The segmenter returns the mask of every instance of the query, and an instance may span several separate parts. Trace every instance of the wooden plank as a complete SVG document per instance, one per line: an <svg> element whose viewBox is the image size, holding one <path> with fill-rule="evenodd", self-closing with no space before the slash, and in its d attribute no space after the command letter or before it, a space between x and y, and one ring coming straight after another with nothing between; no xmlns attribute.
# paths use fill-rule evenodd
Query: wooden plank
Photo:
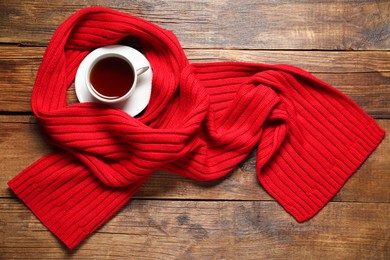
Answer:
<svg viewBox="0 0 390 260"><path fill-rule="evenodd" d="M221 180L203 183L194 181L166 172L158 171L150 178L136 195L136 198L161 199L182 199L205 200L273 200L263 189L258 182L255 172L255 158L253 153L240 165L238 169ZM9 151L0 154L0 173L0 197L13 197L12 192L7 187L6 183L30 164L52 150L44 141L32 116L0 116L0 134L2 138L0 144L0 151ZM385 138L381 144L352 178L345 185L333 200L338 201L373 202L390 202L390 176L389 172L390 166L390 138ZM390 120L376 120L388 133L390 130Z"/></svg>
<svg viewBox="0 0 390 260"><path fill-rule="evenodd" d="M288 64L302 68L313 73L356 73L379 72L390 72L390 51L311 51L297 50L293 51L275 50L248 50L198 49L185 49L185 53L191 62L235 61L274 64Z"/></svg>
<svg viewBox="0 0 390 260"><path fill-rule="evenodd" d="M389 25L390 19L390 2L386 0L370 1L329 0L325 1L302 1L298 0L290 1L281 0L275 1L260 1L204 0L191 2L178 0L153 2L147 1L95 1L94 5L102 5L144 18L174 32L184 47L189 48L275 49L305 49L346 50L357 49L370 50L389 49L390 43ZM31 1L21 4L16 1L6 0L0 2L0 23L7 26L0 26L0 43L19 43L33 45L46 45L57 26L78 9L91 5L90 1L78 0L67 2L67 4L41 1Z"/></svg>
<svg viewBox="0 0 390 260"><path fill-rule="evenodd" d="M325 52L293 51L286 52L271 51L239 51L219 50L215 52L198 50L187 50L190 61L231 60L245 60L249 62L280 63L287 63L307 69L319 78L331 84L349 96L371 115L377 118L390 118L390 52ZM0 80L0 88L3 92L0 96L0 111L13 112L31 112L30 100L33 83L45 48L25 48L8 46L0 48L4 51L0 55L0 74L4 75ZM69 103L78 102L72 86L68 94ZM315 64L319 64L317 69Z"/></svg>
<svg viewBox="0 0 390 260"><path fill-rule="evenodd" d="M315 73L333 72L334 73L345 73L390 72L390 51L317 51L313 50L309 51L301 50L288 51L284 50L239 50L217 49L184 49L185 52L190 62L205 62L228 61L255 62L273 64L290 64ZM4 60L29 59L41 61L46 47L33 47L9 45L1 46L0 60Z"/></svg>
<svg viewBox="0 0 390 260"><path fill-rule="evenodd" d="M149 200L135 200L128 204L112 219L73 251L67 250L35 217L24 205L15 199L1 199L0 208L2 231L0 238L0 253L4 259L55 259L71 257L75 259L235 259L335 259L336 254L338 259L390 259L390 223L389 219L390 203L331 203L310 221L299 224L275 202L231 202L215 201L209 202Z"/></svg>

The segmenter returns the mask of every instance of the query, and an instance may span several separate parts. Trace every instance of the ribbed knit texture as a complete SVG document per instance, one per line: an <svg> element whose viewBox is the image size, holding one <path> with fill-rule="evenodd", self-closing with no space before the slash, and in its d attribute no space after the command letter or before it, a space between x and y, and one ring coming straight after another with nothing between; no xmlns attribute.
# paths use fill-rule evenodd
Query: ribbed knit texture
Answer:
<svg viewBox="0 0 390 260"><path fill-rule="evenodd" d="M319 211L337 192L382 140L384 132L375 121L346 96L307 72L292 66L226 62L190 64L174 34L142 19L101 7L93 7L80 10L63 23L56 31L45 53L33 90L32 107L44 135L49 142L61 148L37 161L8 183L11 188L46 226L71 249L116 213L134 194L155 170L160 169L201 181L218 179L231 172L257 145L258 149L256 170L260 183L286 210L299 221L307 220ZM146 111L137 119L120 110L93 103L66 104L66 91L73 81L78 67L83 58L95 48L131 39L145 54L153 70L152 96Z"/></svg>

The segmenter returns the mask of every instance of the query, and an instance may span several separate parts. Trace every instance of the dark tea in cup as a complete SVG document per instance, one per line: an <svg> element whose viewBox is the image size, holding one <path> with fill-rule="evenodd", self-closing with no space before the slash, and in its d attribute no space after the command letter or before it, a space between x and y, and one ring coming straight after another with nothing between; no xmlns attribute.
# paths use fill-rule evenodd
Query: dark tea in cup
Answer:
<svg viewBox="0 0 390 260"><path fill-rule="evenodd" d="M103 47L96 50L90 54L94 54L93 58L90 58L86 68L86 75L85 82L88 90L94 98L103 103L118 103L123 102L129 98L136 88L138 76L139 76L149 69L149 64L140 63L134 58L126 53L121 46L113 45L111 46Z"/></svg>
<svg viewBox="0 0 390 260"><path fill-rule="evenodd" d="M135 73L131 65L125 60L121 58L113 56L109 56L98 60L91 70L90 75L90 82L92 86L97 93L96 94L108 99L115 99L123 96L127 94L133 86L135 75Z"/></svg>

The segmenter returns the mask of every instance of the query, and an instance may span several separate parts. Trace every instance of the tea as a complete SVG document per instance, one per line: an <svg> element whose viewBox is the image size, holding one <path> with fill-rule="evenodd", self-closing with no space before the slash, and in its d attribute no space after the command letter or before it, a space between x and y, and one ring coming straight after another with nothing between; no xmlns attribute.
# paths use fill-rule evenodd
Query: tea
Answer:
<svg viewBox="0 0 390 260"><path fill-rule="evenodd" d="M90 81L94 89L100 94L108 98L117 98L125 95L132 88L134 80L134 72L130 64L126 61L120 58L116 57L108 57L102 59L95 64L91 71L90 76Z"/></svg>

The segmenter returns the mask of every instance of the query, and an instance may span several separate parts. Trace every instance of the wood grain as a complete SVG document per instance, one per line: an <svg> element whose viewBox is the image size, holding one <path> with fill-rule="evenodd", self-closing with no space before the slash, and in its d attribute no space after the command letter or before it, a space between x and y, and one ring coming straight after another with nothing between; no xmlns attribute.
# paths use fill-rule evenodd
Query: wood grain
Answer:
<svg viewBox="0 0 390 260"><path fill-rule="evenodd" d="M287 52L265 51L228 51L221 50L217 51L187 50L190 61L231 60L244 60L248 62L285 63L301 67L308 70L321 79L336 87L350 97L368 113L376 118L390 118L390 52L327 52L291 51ZM15 112L31 112L30 99L35 76L43 55L44 48L21 47L7 46L0 55L0 74L6 75L0 79L0 88L3 92L0 96L0 111ZM73 86L68 93L69 104L77 102ZM320 64L317 68L315 64Z"/></svg>
<svg viewBox="0 0 390 260"><path fill-rule="evenodd" d="M185 48L221 48L244 49L311 49L334 50L378 50L389 49L390 41L389 27L390 19L390 2L386 0L368 1L329 0L325 1L302 1L298 0L256 1L217 0L185 1L178 0L166 1L91 1L81 0L67 1L66 4L60 2L32 1L25 1L21 2L10 0L0 1L0 23L8 26L0 26L0 42L7 43L19 43L31 45L47 45L56 27L70 15L79 9L89 5L104 5L146 19L174 32Z"/></svg>
<svg viewBox="0 0 390 260"><path fill-rule="evenodd" d="M309 221L299 224L274 201L261 187L254 172L254 153L241 163L235 171L219 181L200 183L163 171L154 173L132 200L107 223L73 251L69 250L45 228L27 207L8 189L6 182L43 155L53 150L42 138L35 119L31 114L30 101L33 83L46 46L57 26L78 9L92 5L103 5L144 18L174 32L183 46L190 62L237 61L290 64L305 69L349 95L385 129L390 132L390 4L389 0L325 0L321 1L293 0L256 1L210 0L189 1L175 0L155 0L119 1L115 0L29 1L1 0L0 8L0 259L268 259L390 259L390 140L387 135L382 143L325 208ZM68 92L69 103L77 102L73 86Z"/></svg>
<svg viewBox="0 0 390 260"><path fill-rule="evenodd" d="M2 232L0 239L0 254L5 259L62 259L66 258L83 259L385 259L389 259L390 223L388 219L390 208L390 203L330 203L313 219L302 224L298 223L275 202L241 201L234 202L214 201L208 202L149 200L134 200L128 204L112 219L72 252L64 248L24 205L15 199L1 199L0 208Z"/></svg>
<svg viewBox="0 0 390 260"><path fill-rule="evenodd" d="M221 200L273 200L263 189L257 179L255 172L255 154L253 153L241 164L237 170L220 180L205 183L193 181L168 172L158 171L150 178L136 195L136 198L163 199ZM0 150L9 152L0 154L0 160L6 164L0 164L0 197L13 197L12 192L7 187L6 183L30 164L53 149L45 143L32 116L0 116L0 136L4 136L0 144ZM390 203L388 192L390 185L390 162L386 156L390 153L390 139L386 137L383 142L333 199L333 201L372 202L385 202ZM390 131L390 120L376 120L385 130Z"/></svg>
<svg viewBox="0 0 390 260"><path fill-rule="evenodd" d="M290 64L296 66L314 73L363 73L374 72L387 74L390 70L390 51L319 51L295 50L291 51L287 50L249 50L215 49L191 49L185 48L184 50L190 62L205 62L228 61L255 62L273 64ZM34 47L10 45L1 46L0 60L31 60L40 62L44 54L46 47Z"/></svg>

